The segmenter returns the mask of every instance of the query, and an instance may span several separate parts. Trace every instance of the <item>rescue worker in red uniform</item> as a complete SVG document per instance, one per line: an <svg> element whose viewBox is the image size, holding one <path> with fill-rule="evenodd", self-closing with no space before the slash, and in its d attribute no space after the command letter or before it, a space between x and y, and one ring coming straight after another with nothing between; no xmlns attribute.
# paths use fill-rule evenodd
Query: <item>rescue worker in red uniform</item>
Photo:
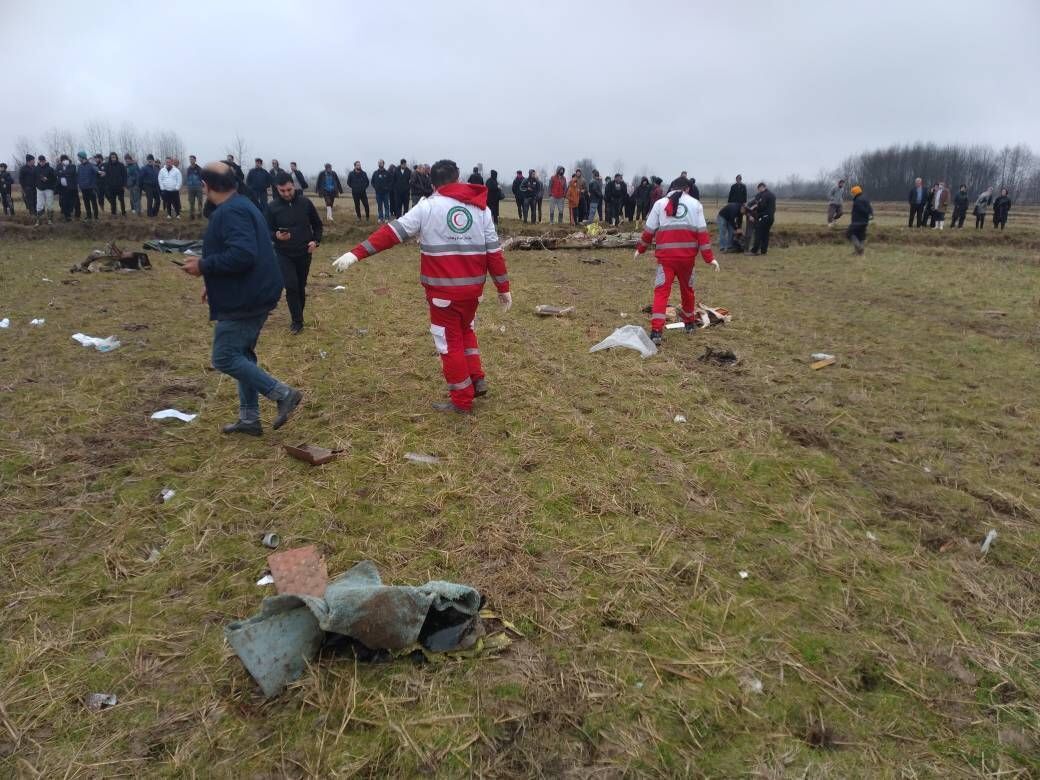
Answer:
<svg viewBox="0 0 1040 780"><path fill-rule="evenodd" d="M718 271L719 266L710 246L710 239L701 203L686 192L691 184L681 177L671 183L667 197L658 200L651 209L635 252L636 259L645 252L651 243L655 243L655 256L658 261L651 318L651 340L658 346L662 340L668 302L673 282L678 279L682 303L677 312L685 327L685 333L691 333L696 329L695 296L693 285L694 264L699 250L705 262Z"/></svg>
<svg viewBox="0 0 1040 780"><path fill-rule="evenodd" d="M430 328L448 386L450 402L433 404L437 411L471 414L474 397L486 396L488 389L474 327L475 316L488 274L496 287L503 311L508 311L512 303L506 264L490 210L487 206L487 188L483 185L459 183L459 169L452 160L441 160L432 167L430 175L435 191L402 216L387 223L350 251L333 262L334 269L342 271L359 261L418 235L420 247L420 280L425 289L430 313Z"/></svg>

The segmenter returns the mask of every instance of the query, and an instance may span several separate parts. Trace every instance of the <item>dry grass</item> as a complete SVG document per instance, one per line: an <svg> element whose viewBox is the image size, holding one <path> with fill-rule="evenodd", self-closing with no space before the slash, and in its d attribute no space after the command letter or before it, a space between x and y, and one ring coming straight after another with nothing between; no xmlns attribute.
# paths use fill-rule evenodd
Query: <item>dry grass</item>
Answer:
<svg viewBox="0 0 1040 780"><path fill-rule="evenodd" d="M81 239L0 243L1 314L15 321L0 337L0 562L4 571L0 692L0 772L21 776L410 776L420 773L454 776L1030 777L1040 773L1040 621L1036 370L1040 232L1032 223L983 244L972 233L900 237L893 223L859 260L800 207L780 214L787 245L763 260L725 256L722 275L699 274L701 298L735 311L733 324L689 338L668 333L662 354L644 362L633 352L587 354L587 348L623 322L641 322L652 268L626 251L600 252L604 265L582 265L580 253L517 253L510 257L516 307L507 317L486 306L478 326L493 392L474 420L444 420L425 411L443 390L416 279L415 248L398 249L335 278L315 274L306 333L290 338L284 310L276 312L260 343L261 362L309 395L293 424L258 441L226 440L216 431L235 411L234 387L206 368L210 333L193 283L161 258L151 273L71 276L65 270L93 245ZM393 583L455 578L477 586L526 636L503 659L366 666L324 657L279 699L266 701L222 640L222 626L257 609L267 530L278 530L286 545L318 543L335 573L370 557ZM348 456L317 470L287 458L278 445L303 441L350 450ZM75 331L122 338L124 347L108 355L82 349L68 338ZM147 414L169 405L202 413L193 425L152 423ZM706 345L734 350L742 361L729 369L696 361ZM538 302L577 306L573 320L539 319L531 311ZM81 699L94 690L118 694L116 708L90 714ZM816 350L837 354L839 365L814 373L807 366ZM409 465L405 450L440 455L439 467ZM341 237L324 245L316 271L348 246ZM1000 535L985 558L977 547L991 527ZM165 485L178 492L167 505L155 501Z"/></svg>

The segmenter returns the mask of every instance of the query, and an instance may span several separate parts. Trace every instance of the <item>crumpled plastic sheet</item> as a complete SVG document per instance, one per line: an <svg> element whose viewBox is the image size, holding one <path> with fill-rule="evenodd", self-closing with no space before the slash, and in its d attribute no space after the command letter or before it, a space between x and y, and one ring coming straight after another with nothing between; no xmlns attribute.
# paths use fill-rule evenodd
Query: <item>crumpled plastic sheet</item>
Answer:
<svg viewBox="0 0 1040 780"><path fill-rule="evenodd" d="M199 415L195 414L190 414L181 412L175 409L166 409L153 413L150 418L157 420L172 418L180 420L184 422L191 422Z"/></svg>
<svg viewBox="0 0 1040 780"><path fill-rule="evenodd" d="M632 349L638 351L644 359L657 353L657 347L653 343L642 326L629 324L617 329L605 339L591 348L590 353L606 349L619 347Z"/></svg>
<svg viewBox="0 0 1040 780"><path fill-rule="evenodd" d="M105 339L90 336L80 333L72 334L72 339L84 346L93 347L100 352L109 352L116 349L121 346L121 342L114 336L110 336Z"/></svg>

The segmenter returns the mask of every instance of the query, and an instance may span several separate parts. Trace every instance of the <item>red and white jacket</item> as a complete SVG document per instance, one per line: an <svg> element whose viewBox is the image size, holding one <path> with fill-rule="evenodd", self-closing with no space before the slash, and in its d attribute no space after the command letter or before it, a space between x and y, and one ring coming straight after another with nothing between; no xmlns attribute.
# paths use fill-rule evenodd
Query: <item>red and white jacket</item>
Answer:
<svg viewBox="0 0 1040 780"><path fill-rule="evenodd" d="M420 281L426 289L427 299L470 300L481 297L488 273L500 294L509 291L509 281L504 257L491 213L487 206L487 188L482 185L455 183L441 186L433 195L422 200L403 216L384 225L352 250L359 260L390 248L418 234L420 249Z"/></svg>
<svg viewBox="0 0 1040 780"><path fill-rule="evenodd" d="M637 252L643 254L651 243L655 243L655 255L658 260L695 260L699 249L705 263L714 262L714 256L710 244L710 238L701 202L684 192L680 198L675 213L671 213L672 206L668 196L654 203L637 246Z"/></svg>

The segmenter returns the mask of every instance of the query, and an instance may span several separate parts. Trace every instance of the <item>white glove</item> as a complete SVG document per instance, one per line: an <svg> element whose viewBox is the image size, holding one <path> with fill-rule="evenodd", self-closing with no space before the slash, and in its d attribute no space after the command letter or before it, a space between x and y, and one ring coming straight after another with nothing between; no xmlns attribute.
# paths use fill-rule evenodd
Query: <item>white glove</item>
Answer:
<svg viewBox="0 0 1040 780"><path fill-rule="evenodd" d="M333 262L334 269L338 271L345 271L354 264L358 262L358 258L351 252L348 252L343 255Z"/></svg>
<svg viewBox="0 0 1040 780"><path fill-rule="evenodd" d="M638 250L637 249L634 253L633 257L638 260L640 256L640 254Z"/></svg>
<svg viewBox="0 0 1040 780"><path fill-rule="evenodd" d="M503 293L499 293L498 298L500 304L502 308L502 312L505 313L509 311L512 305L512 297L510 292L505 292Z"/></svg>
<svg viewBox="0 0 1040 780"><path fill-rule="evenodd" d="M714 271L716 272L720 271L720 266L717 260L712 260L708 265L712 266Z"/></svg>

